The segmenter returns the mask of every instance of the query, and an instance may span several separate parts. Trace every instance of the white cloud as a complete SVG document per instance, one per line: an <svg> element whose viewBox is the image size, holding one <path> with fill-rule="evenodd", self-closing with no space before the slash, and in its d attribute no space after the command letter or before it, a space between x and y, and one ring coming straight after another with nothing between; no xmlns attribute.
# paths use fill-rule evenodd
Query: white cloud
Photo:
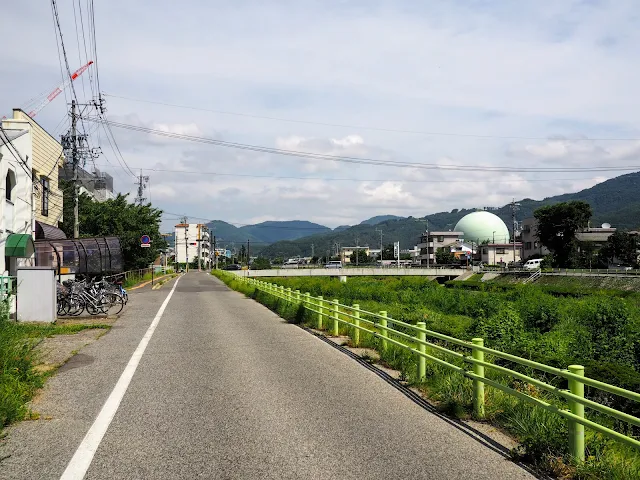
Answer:
<svg viewBox="0 0 640 480"><path fill-rule="evenodd" d="M636 1L437 2L383 1L266 3L250 0L241 3L188 1L179 8L167 0L151 3L115 0L95 6L101 89L107 93L195 107L184 109L106 97L110 119L169 132L327 155L446 165L535 166L579 167L636 165L640 154L639 141L591 141L586 138L640 138L637 49L640 33L635 24L640 8ZM278 155L186 142L112 127L127 163L137 172L141 167L151 178L151 199L167 211L248 223L257 219L305 218L334 226L385 213L416 216L456 208L504 204L512 198L538 198L581 189L618 174L614 172L548 174L444 171L435 169L386 167ZM0 51L0 105L8 113L11 107L60 82L60 68L52 38L50 9L33 2L14 2L2 11L8 37L23 34L20 48ZM99 167L116 176L116 188L130 192L134 178L119 167L101 128L101 147L108 157L97 160ZM71 5L60 3L60 16L72 70L78 56ZM52 132L67 110L63 94L39 114L37 120ZM91 98L91 85L86 74L74 84L81 100ZM289 123L218 112L223 111L297 120ZM180 25L180 36L167 35L167 24ZM254 178L250 176L320 177L316 179ZM156 171L150 169L198 172L194 174ZM210 176L211 172L245 176Z"/></svg>

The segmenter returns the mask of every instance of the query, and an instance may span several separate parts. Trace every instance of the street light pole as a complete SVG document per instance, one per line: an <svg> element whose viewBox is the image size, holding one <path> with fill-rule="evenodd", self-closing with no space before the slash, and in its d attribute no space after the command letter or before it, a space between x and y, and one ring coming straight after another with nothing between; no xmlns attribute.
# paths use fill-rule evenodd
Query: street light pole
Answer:
<svg viewBox="0 0 640 480"><path fill-rule="evenodd" d="M495 265L495 253L496 255L495 248L496 250L495 243L495 230L493 233L493 244L494 244L493 246L494 260L493 264Z"/></svg>

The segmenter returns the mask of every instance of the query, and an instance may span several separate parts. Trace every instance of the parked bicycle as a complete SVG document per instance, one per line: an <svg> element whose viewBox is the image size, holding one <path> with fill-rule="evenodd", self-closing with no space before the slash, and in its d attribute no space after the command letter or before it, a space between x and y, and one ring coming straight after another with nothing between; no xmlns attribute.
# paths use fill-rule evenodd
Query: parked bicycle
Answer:
<svg viewBox="0 0 640 480"><path fill-rule="evenodd" d="M121 284L108 282L106 279L96 280L85 279L83 280L69 280L58 285L57 296L58 303L57 310L58 315L78 316L85 310L91 315L96 315L101 313L108 314L117 314L121 312L128 298L126 291Z"/></svg>

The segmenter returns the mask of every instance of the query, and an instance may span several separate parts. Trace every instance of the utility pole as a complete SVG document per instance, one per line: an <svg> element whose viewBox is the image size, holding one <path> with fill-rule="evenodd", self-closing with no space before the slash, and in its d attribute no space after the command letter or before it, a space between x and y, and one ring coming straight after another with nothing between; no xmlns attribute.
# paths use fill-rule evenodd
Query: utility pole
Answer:
<svg viewBox="0 0 640 480"><path fill-rule="evenodd" d="M358 253L359 247L359 239L360 238L356 237L356 266L360 265L359 264L359 257Z"/></svg>
<svg viewBox="0 0 640 480"><path fill-rule="evenodd" d="M184 236L185 242L186 268L185 268L187 273L188 273L189 267L188 245L188 224L185 224Z"/></svg>
<svg viewBox="0 0 640 480"><path fill-rule="evenodd" d="M513 251L513 261L515 265L516 259L516 231L517 225L516 216L516 212L519 208L520 204L515 202L515 198L514 197L511 204L512 216L512 229Z"/></svg>
<svg viewBox="0 0 640 480"><path fill-rule="evenodd" d="M427 221L427 226L426 230L427 238L427 260L426 267L428 270L429 266L430 253L430 249L429 242L430 244L429 226L428 219Z"/></svg>
<svg viewBox="0 0 640 480"><path fill-rule="evenodd" d="M201 226L199 223L197 226L197 256L198 270L200 273L201 269L201 261L202 249L201 244L202 246L202 239Z"/></svg>
<svg viewBox="0 0 640 480"><path fill-rule="evenodd" d="M213 246L214 264L214 269L217 269L218 265L218 261L216 247L216 237L217 236L213 235Z"/></svg>
<svg viewBox="0 0 640 480"><path fill-rule="evenodd" d="M250 257L250 241L248 238L247 243L247 266L249 269Z"/></svg>
<svg viewBox="0 0 640 480"><path fill-rule="evenodd" d="M375 231L378 232L380 232L380 258L381 264L382 266L383 254L383 233L382 229L377 229L376 227Z"/></svg>
<svg viewBox="0 0 640 480"><path fill-rule="evenodd" d="M311 247L312 259L315 255L314 254L314 248L315 246L312 242Z"/></svg>
<svg viewBox="0 0 640 480"><path fill-rule="evenodd" d="M74 214L74 237L75 239L79 238L79 227L78 184L78 168L79 160L76 135L77 135L76 125L77 121L76 110L76 101L72 99L71 124L72 157L73 181Z"/></svg>
<svg viewBox="0 0 640 480"><path fill-rule="evenodd" d="M136 184L138 186L137 195L135 201L136 205L143 205L146 198L144 195L144 191L147 186L149 182L149 176L143 176L142 173L142 168Z"/></svg>

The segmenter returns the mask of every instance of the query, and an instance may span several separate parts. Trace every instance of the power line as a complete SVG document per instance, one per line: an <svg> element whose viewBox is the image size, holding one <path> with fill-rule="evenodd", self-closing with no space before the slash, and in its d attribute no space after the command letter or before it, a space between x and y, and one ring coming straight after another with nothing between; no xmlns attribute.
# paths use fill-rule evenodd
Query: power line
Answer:
<svg viewBox="0 0 640 480"><path fill-rule="evenodd" d="M63 36L59 20L59 16L57 8L56 0L51 0L51 2L54 14L54 20L58 30L60 38L60 47L61 45L64 60L68 76L68 78L71 78L71 72L68 61L66 50L64 43ZM79 103L73 82L70 82L71 89L74 97L77 103Z"/></svg>
<svg viewBox="0 0 640 480"><path fill-rule="evenodd" d="M102 125L106 135L106 137L111 147L115 157L123 171L128 175L131 174L135 179L136 175L126 163L117 144L110 127L105 119L101 117L99 121ZM111 136L114 139L112 144ZM120 155L119 157L116 151L117 151Z"/></svg>
<svg viewBox="0 0 640 480"><path fill-rule="evenodd" d="M10 138L0 123L0 133L7 139L2 142L7 146L7 150L9 151L16 161L25 172L30 179L33 173L30 170L26 161L22 157Z"/></svg>
<svg viewBox="0 0 640 480"><path fill-rule="evenodd" d="M112 121L106 121L107 125L112 125L119 128L176 139L237 149L309 159L359 164L405 168L451 171L482 172L510 173L523 172L552 173L567 172L596 172L619 171L633 171L640 170L640 165L625 166L569 167L514 167L467 165L457 165L416 163L358 157L340 156L290 150L217 140L211 138L175 133Z"/></svg>
<svg viewBox="0 0 640 480"><path fill-rule="evenodd" d="M101 90L100 85L98 62L97 43L96 38L95 17L95 13L94 0L88 0L88 13L92 43L94 60L95 64L96 64L94 73L95 75L97 88L99 95Z"/></svg>
<svg viewBox="0 0 640 480"><path fill-rule="evenodd" d="M51 4L52 12L52 16L54 21L53 25L54 31L54 36L58 53L58 57L60 69L61 77L63 83L66 81L63 70L62 60L61 56L60 47L58 40L58 36L56 28L56 11L54 2L52 0ZM65 104L68 104L68 102L66 87L63 92L65 99ZM43 95L47 93L45 92Z"/></svg>
<svg viewBox="0 0 640 480"><path fill-rule="evenodd" d="M479 181L481 180L443 180L424 180L387 178L383 179L349 178L294 176L266 175L242 174L205 171L195 171L141 167L133 166L132 169L143 169L148 171L168 173L187 174L219 176L229 177L250 178L277 179L312 180L337 181L368 182L378 182L382 183L389 182L437 184L442 183L453 184L462 183L485 184L504 184L517 183L561 181L592 180L592 177L585 177L542 179L493 180ZM102 166L114 166L110 164L104 165L96 164Z"/></svg>
<svg viewBox="0 0 640 480"><path fill-rule="evenodd" d="M420 135L435 136L462 137L484 139L538 140L553 140L553 138L545 137L531 136L493 135L471 134L456 132L434 132L404 129L399 129L358 125L354 125L284 118L259 115L218 110L192 106L182 105L164 102L139 99L125 96L103 93L106 96L139 102L193 110L233 116L302 124L345 128L396 133L416 134ZM607 138L579 137L570 141L635 141L640 140L640 138Z"/></svg>
<svg viewBox="0 0 640 480"><path fill-rule="evenodd" d="M74 22L78 49L77 54L78 52L79 65L83 65L81 55L81 51L79 35L79 31L78 27L76 9L75 0L72 0L73 11L74 15ZM84 97L86 102L87 95L86 97L86 92L84 78L83 76L80 80L82 85ZM85 44L85 52L86 50L86 42ZM78 1L78 5L80 5L79 0Z"/></svg>

